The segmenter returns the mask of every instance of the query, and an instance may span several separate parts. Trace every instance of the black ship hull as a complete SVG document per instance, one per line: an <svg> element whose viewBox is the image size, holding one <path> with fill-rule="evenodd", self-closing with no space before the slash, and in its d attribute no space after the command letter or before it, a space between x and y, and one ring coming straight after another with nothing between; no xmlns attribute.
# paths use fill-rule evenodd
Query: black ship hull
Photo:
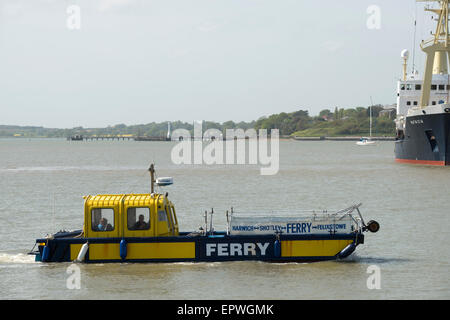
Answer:
<svg viewBox="0 0 450 320"><path fill-rule="evenodd" d="M404 132L398 132L395 144L395 157L397 162L430 165L446 166L450 165L450 113L440 113L436 114L427 114L412 116L406 118L405 128Z"/></svg>

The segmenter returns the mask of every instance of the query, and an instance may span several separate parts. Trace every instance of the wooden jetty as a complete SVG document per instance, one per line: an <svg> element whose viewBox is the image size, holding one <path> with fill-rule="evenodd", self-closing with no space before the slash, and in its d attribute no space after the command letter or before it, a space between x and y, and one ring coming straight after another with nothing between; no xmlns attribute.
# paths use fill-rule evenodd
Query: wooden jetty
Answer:
<svg viewBox="0 0 450 320"><path fill-rule="evenodd" d="M135 137L132 135L97 135L87 136L79 135L75 135L67 138L67 140L74 141L84 141L105 140L134 140Z"/></svg>
<svg viewBox="0 0 450 320"><path fill-rule="evenodd" d="M154 137L148 136L123 135L95 135L89 136L75 135L67 138L67 140L72 141L88 141L111 140L124 140L147 141L169 141L172 139L162 136L163 137L158 136Z"/></svg>
<svg viewBox="0 0 450 320"><path fill-rule="evenodd" d="M158 137L142 136L137 136L133 138L135 139L133 140L138 141L171 141L171 138L170 138L163 136Z"/></svg>

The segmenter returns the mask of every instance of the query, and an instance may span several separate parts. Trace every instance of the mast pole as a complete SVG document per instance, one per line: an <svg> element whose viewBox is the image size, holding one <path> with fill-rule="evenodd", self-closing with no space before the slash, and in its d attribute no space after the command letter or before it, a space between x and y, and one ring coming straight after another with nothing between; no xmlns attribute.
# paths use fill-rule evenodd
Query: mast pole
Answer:
<svg viewBox="0 0 450 320"><path fill-rule="evenodd" d="M372 111L373 103L372 96L370 97L371 101L371 104L369 112L370 120L370 139L372 136Z"/></svg>
<svg viewBox="0 0 450 320"><path fill-rule="evenodd" d="M416 42L417 24L417 2L415 7L414 22L414 29L413 46L413 51L412 68L412 74L414 75L416 70L415 69L415 58Z"/></svg>
<svg viewBox="0 0 450 320"><path fill-rule="evenodd" d="M151 164L149 169L148 169L150 173L151 183L151 192L152 194L154 193L154 189L155 177L154 179L155 173L154 164Z"/></svg>

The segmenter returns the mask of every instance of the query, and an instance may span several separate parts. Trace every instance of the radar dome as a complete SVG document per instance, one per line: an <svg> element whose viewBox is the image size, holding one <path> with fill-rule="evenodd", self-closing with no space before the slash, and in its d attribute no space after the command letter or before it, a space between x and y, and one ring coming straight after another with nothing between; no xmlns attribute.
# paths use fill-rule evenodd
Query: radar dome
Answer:
<svg viewBox="0 0 450 320"><path fill-rule="evenodd" d="M401 57L404 59L408 59L409 57L409 51L406 49L404 49L401 53Z"/></svg>

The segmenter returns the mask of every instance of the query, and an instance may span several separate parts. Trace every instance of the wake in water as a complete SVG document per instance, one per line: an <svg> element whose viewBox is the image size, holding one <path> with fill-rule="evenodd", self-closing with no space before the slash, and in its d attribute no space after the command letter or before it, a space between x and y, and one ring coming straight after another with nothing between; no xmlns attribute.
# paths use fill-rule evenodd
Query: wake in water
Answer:
<svg viewBox="0 0 450 320"><path fill-rule="evenodd" d="M0 252L0 264L9 264L7 263L16 264L24 264L35 263L35 256L22 253L8 253Z"/></svg>
<svg viewBox="0 0 450 320"><path fill-rule="evenodd" d="M364 256L360 256L356 254L352 254L352 255L345 259L341 260L336 260L337 262L342 263L353 263L370 264L374 264L393 263L398 263L414 261L411 259L400 258L392 257L378 257Z"/></svg>

